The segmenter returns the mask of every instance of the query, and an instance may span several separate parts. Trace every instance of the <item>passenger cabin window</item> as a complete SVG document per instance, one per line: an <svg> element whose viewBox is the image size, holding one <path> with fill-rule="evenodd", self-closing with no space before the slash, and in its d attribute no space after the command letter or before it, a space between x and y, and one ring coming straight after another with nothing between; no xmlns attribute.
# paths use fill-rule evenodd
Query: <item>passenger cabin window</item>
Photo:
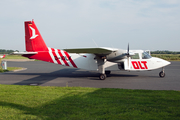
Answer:
<svg viewBox="0 0 180 120"><path fill-rule="evenodd" d="M139 53L135 53L135 55L131 56L131 59L139 59Z"/></svg>
<svg viewBox="0 0 180 120"><path fill-rule="evenodd" d="M147 53L148 52L143 52L142 55L142 59L150 59L151 57L152 56Z"/></svg>

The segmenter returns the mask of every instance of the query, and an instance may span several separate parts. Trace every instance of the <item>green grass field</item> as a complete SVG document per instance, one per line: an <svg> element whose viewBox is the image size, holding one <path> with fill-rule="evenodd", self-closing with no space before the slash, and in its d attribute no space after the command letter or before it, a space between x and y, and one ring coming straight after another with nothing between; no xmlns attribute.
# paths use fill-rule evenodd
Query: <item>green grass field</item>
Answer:
<svg viewBox="0 0 180 120"><path fill-rule="evenodd" d="M180 61L180 54L151 54L151 56L161 58L165 60L172 61Z"/></svg>
<svg viewBox="0 0 180 120"><path fill-rule="evenodd" d="M7 85L0 85L0 119L4 120L9 119L22 120L26 119L45 120L90 120L109 120L107 119L114 120L120 119L125 120L127 119L132 120L148 120L152 119L163 120L180 120L180 91L163 91L141 90L131 90L119 89L97 88L68 87L51 87L29 86Z"/></svg>
<svg viewBox="0 0 180 120"><path fill-rule="evenodd" d="M17 70L22 69L21 67L7 67L7 70L3 70L1 66L0 68L0 73L5 72Z"/></svg>
<svg viewBox="0 0 180 120"><path fill-rule="evenodd" d="M6 59L29 59L20 55L6 55L5 58L4 58L1 60Z"/></svg>

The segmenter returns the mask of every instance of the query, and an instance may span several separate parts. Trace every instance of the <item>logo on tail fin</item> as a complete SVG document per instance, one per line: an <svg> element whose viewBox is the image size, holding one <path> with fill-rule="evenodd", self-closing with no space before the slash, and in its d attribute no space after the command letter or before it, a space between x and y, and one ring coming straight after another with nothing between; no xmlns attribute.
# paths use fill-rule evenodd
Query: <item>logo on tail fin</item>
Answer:
<svg viewBox="0 0 180 120"><path fill-rule="evenodd" d="M35 34L35 29L30 26L29 26L32 31L32 35L30 39L33 39L37 37L38 35Z"/></svg>

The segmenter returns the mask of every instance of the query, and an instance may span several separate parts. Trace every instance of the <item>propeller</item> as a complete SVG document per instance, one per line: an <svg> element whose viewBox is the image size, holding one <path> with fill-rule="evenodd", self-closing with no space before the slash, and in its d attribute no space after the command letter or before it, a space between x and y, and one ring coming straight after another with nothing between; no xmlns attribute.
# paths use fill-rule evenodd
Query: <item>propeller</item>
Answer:
<svg viewBox="0 0 180 120"><path fill-rule="evenodd" d="M129 55L129 44L128 42L127 54L128 57Z"/></svg>
<svg viewBox="0 0 180 120"><path fill-rule="evenodd" d="M130 59L129 46L129 42L128 44L127 52L126 56L127 54L128 65L128 69L130 69Z"/></svg>
<svg viewBox="0 0 180 120"><path fill-rule="evenodd" d="M127 53L124 54L127 56L127 63L128 65L127 66L130 71L130 69L131 65L130 67L131 63L131 56L134 56L136 54L132 52L130 52L129 48L129 44L128 42Z"/></svg>

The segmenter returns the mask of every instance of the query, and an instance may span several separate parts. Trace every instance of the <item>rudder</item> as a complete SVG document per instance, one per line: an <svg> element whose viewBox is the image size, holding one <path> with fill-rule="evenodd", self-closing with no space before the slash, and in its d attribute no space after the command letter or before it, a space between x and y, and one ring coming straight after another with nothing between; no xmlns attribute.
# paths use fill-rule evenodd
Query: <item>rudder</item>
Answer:
<svg viewBox="0 0 180 120"><path fill-rule="evenodd" d="M48 51L48 49L41 35L34 22L35 21L26 21L25 23L24 21L25 27L25 37L26 51L30 52L41 51Z"/></svg>

